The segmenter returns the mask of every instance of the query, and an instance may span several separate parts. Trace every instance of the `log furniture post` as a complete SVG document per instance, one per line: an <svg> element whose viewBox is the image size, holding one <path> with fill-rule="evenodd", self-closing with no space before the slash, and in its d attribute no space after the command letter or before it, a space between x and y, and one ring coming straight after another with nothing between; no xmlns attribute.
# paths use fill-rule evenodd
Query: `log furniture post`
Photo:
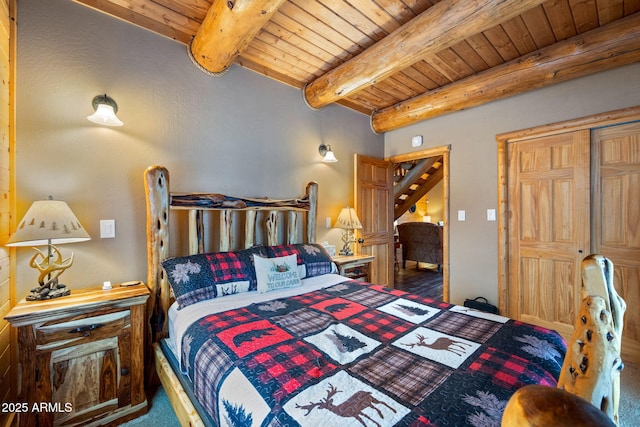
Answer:
<svg viewBox="0 0 640 427"><path fill-rule="evenodd" d="M518 390L509 401L505 409L502 420L502 426L568 426L587 425L592 426L619 425L620 375L623 365L620 355L624 313L626 309L626 304L616 291L613 284L613 263L608 259L600 255L589 255L582 262L582 294L583 298L572 338L569 343L556 389L542 386L526 386Z"/></svg>

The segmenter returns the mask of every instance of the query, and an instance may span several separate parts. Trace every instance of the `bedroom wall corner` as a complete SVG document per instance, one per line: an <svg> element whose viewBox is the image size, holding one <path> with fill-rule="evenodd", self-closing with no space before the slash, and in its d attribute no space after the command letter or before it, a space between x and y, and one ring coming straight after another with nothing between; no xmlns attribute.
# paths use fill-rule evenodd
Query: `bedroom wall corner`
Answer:
<svg viewBox="0 0 640 427"><path fill-rule="evenodd" d="M495 138L498 134L624 108L637 106L640 98L640 64L636 63L492 102L488 104L425 121L385 134L385 158L417 150L411 147L411 136L423 134L424 144L420 149L451 144L450 158L449 233L450 302L462 304L465 298L484 296L494 303L498 304L498 222L487 221L487 209L497 209L498 191L498 173L497 169L498 147ZM458 210L466 210L466 221L458 221L457 215Z"/></svg>
<svg viewBox="0 0 640 427"><path fill-rule="evenodd" d="M145 210L143 172L149 165L162 164L170 170L174 190L209 191L250 196L290 197L303 194L307 181L319 182L318 240L339 244L340 232L324 228L325 217L336 218L341 207L353 201L353 154L383 157L383 137L371 131L368 117L334 104L316 112L305 106L300 91L234 65L221 79L202 74L189 60L185 46L67 0L20 0L19 5L16 132L16 188L18 217L24 214L31 202L51 195L68 203L92 237L92 241L61 246L62 253L75 255L74 265L60 278L73 289L101 285L106 279L115 282L146 279ZM101 127L87 121L93 96L107 92L119 105L118 117L126 124L120 128ZM32 250L17 249L17 298L25 297L38 275L27 265ZM116 233L115 239L99 239L99 220L115 219ZM332 146L340 162L331 164L322 163L317 147L323 142Z"/></svg>

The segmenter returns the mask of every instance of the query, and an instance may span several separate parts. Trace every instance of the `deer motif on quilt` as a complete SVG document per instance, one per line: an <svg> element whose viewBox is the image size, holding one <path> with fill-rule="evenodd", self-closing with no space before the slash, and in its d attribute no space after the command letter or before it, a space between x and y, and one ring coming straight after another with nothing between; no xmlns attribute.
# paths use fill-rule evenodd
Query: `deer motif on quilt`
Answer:
<svg viewBox="0 0 640 427"><path fill-rule="evenodd" d="M342 392L330 383L326 398L321 399L320 402L311 402L307 405L300 405L296 404L296 408L306 410L305 417L315 408L325 409L341 417L348 418L353 418L366 427L363 417L374 423L377 427L382 425L363 412L369 408L374 409L380 418L385 419L382 413L375 405L381 405L385 406L395 413L396 410L383 401L376 399L371 392L363 391L358 391L353 394L346 400L338 405L334 404L333 397L338 393Z"/></svg>
<svg viewBox="0 0 640 427"><path fill-rule="evenodd" d="M425 338L423 335L417 334L418 342L410 344L402 344L410 348L419 347L425 347L430 348L436 350L441 350L448 351L456 355L461 356L465 355L465 346L470 347L470 345L466 343L460 341L456 341L446 337L440 337L436 339L433 343L429 343L425 342Z"/></svg>

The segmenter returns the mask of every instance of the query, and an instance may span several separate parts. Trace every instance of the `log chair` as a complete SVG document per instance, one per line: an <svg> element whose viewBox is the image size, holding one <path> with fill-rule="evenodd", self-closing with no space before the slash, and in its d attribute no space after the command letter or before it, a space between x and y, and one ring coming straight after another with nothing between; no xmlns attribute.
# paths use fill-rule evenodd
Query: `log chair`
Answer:
<svg viewBox="0 0 640 427"><path fill-rule="evenodd" d="M620 375L623 365L620 355L624 313L626 309L626 303L617 293L613 285L613 265L610 260L600 255L590 255L582 261L582 302L572 338L568 347L560 375L557 389L546 387L529 385L518 390L509 401L505 409L502 420L502 426L600 426L619 425L618 413L620 393Z"/></svg>

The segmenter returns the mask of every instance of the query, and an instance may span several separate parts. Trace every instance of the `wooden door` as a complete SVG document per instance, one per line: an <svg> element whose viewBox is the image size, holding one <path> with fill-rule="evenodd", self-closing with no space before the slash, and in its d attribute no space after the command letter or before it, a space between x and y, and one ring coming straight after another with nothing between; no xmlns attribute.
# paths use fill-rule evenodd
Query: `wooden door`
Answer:
<svg viewBox="0 0 640 427"><path fill-rule="evenodd" d="M640 202L640 122L598 129L593 132L592 143L592 163L594 168L593 191L594 196L593 223L594 252L611 259L614 265L614 284L617 291L626 302L627 308L624 321L622 351L625 358L630 361L640 362L640 312L636 309L640 304L640 210L637 206Z"/></svg>
<svg viewBox="0 0 640 427"><path fill-rule="evenodd" d="M391 162L376 158L368 157L355 154L355 208L363 225L358 236L364 239L364 243L360 245L362 253L376 256L371 265L370 282L378 284L383 284L393 288L394 271L393 266L393 253L394 249L393 234L393 202L392 171Z"/></svg>
<svg viewBox="0 0 640 427"><path fill-rule="evenodd" d="M509 315L514 318L556 330L566 336L571 336L580 300L581 261L590 251L589 231L590 130L583 130L508 144L509 181L508 192L509 202Z"/></svg>

